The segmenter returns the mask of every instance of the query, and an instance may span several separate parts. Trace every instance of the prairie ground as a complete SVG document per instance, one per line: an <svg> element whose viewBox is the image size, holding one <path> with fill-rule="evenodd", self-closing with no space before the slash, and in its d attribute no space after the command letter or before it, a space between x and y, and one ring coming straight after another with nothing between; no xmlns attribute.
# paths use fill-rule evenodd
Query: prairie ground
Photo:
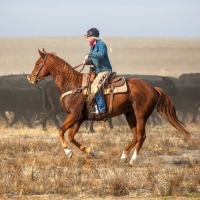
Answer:
<svg viewBox="0 0 200 200"><path fill-rule="evenodd" d="M73 157L69 160L66 156L61 146L58 135L58 130L48 124L48 132L42 131L40 127L33 129L23 128L17 125L13 128L8 129L0 128L0 195L1 199L86 199L104 199L109 200L128 199L189 199L193 198L200 199L200 143L199 134L200 126L196 125L188 125L187 128L191 133L192 137L190 141L186 141L183 136L167 123L153 128L147 125L147 137L136 162L132 167L128 163L120 163L121 152L132 138L132 134L126 125L115 126L114 130L108 131L106 123L96 122L95 127L96 133L91 134L85 133L85 126L80 129L75 138L83 144L95 150L95 157L89 156L85 154L68 142L69 148L73 150ZM130 159L133 150L128 158Z"/></svg>

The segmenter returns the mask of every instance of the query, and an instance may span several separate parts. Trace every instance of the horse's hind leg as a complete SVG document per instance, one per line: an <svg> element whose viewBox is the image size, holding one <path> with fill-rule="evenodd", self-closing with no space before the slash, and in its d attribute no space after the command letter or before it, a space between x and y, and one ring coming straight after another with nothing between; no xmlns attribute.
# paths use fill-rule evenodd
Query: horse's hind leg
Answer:
<svg viewBox="0 0 200 200"><path fill-rule="evenodd" d="M146 120L143 118L138 118L136 119L137 121L137 133L136 138L137 142L135 150L129 163L130 165L134 165L133 164L136 160L138 154L142 146L144 141L145 141L146 137L145 128Z"/></svg>
<svg viewBox="0 0 200 200"><path fill-rule="evenodd" d="M121 158L121 161L124 162L126 161L128 154L131 150L136 144L137 143L137 139L136 135L137 137L136 121L135 115L134 112L129 112L124 114L125 116L129 126L133 134L133 139L123 151Z"/></svg>

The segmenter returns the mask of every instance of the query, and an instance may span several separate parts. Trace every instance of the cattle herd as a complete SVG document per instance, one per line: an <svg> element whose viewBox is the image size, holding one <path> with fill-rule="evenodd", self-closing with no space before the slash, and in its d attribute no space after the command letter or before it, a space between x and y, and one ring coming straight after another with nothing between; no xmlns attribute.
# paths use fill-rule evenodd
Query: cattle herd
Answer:
<svg viewBox="0 0 200 200"><path fill-rule="evenodd" d="M66 116L62 109L59 98L61 97L56 87L52 78L47 79L43 81L36 85L33 85L28 82L26 74L18 75L6 75L0 77L0 114L2 118L6 123L6 127L10 127L17 122L21 121L25 125L31 128L33 128L35 124L40 123L45 131L46 129L46 123L48 119L51 119L54 124L59 128L60 126L60 120L64 120Z"/></svg>
<svg viewBox="0 0 200 200"><path fill-rule="evenodd" d="M8 75L0 76L0 117L2 124L5 123L5 127L12 127L16 122L20 122L24 125L33 128L38 124L40 124L45 131L47 122L59 128L61 123L68 116L64 112L61 105L59 92L52 78L46 79L40 82L36 85L33 85L28 82L26 74L20 74L18 75ZM142 79L155 87L161 87L171 98L176 108L179 119L184 123L197 123L197 119L199 114L200 100L200 73L190 73L188 74L182 74L179 78L169 77L165 77L154 75L132 75L122 74L126 78L130 78L130 77ZM163 122L156 112L153 113L148 121L154 126ZM113 127L112 120L109 120L109 125L111 129ZM93 122L90 125L90 131L93 132Z"/></svg>

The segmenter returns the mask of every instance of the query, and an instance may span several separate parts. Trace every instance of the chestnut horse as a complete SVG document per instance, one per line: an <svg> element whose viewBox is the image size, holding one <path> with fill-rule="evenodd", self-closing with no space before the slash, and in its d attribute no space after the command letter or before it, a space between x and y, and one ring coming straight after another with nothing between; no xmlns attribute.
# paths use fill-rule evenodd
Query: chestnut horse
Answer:
<svg viewBox="0 0 200 200"><path fill-rule="evenodd" d="M121 161L126 161L128 154L135 145L135 150L129 163L132 165L136 158L141 148L146 137L145 128L146 121L153 111L155 107L157 107L157 111L161 116L169 121L173 127L174 127L189 140L190 136L187 130L183 127L181 122L177 119L175 108L170 98L165 94L161 88L151 86L145 81L135 78L130 78L126 80L128 91L125 93L114 94L113 101L113 108L109 118L124 114L133 135L133 139L122 152ZM33 70L27 77L30 83L34 84L48 76L52 76L61 95L66 92L71 91L76 91L76 89L82 87L83 74L75 70L66 62L53 53L46 52L43 48L42 52L39 50L40 57L37 61ZM63 108L68 115L61 127L59 131L60 140L63 148L68 157L71 158L73 153L68 147L64 135L65 131L69 129L68 136L69 141L72 143L82 151L89 154L93 154L94 153L93 149L85 146L76 141L74 137L83 121L88 120L88 114L89 116L87 105L85 102L86 98L82 92L74 92L63 97L61 101ZM110 95L104 95L107 108L109 105ZM99 120L97 116L95 120Z"/></svg>

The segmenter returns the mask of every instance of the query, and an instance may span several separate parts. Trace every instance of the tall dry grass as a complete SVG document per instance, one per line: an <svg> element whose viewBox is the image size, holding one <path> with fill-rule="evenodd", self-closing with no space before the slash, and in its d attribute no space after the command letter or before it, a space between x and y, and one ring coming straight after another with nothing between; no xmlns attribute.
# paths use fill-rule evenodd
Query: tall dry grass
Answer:
<svg viewBox="0 0 200 200"><path fill-rule="evenodd" d="M147 138L140 153L137 161L131 168L128 163L123 164L119 162L121 154L123 149L131 139L132 136L127 126L116 126L112 132L107 132L103 123L99 123L95 126L96 134L87 134L82 127L76 137L76 139L87 146L93 147L97 152L94 158L89 156L80 151L74 146L68 142L69 146L74 152L72 159L68 160L61 146L58 135L58 131L53 127L49 126L47 132L42 131L40 128L32 129L16 127L9 129L0 129L0 197L3 199L36 199L36 195L42 196L48 199L53 195L63 199L72 199L79 198L86 199L90 197L94 199L98 197L103 199L107 197L119 197L120 199L160 197L170 199L175 196L184 197L193 197L200 198L200 149L199 126L194 126L190 125L188 128L192 133L192 139L188 142L169 125L157 126L154 128L147 126Z"/></svg>

